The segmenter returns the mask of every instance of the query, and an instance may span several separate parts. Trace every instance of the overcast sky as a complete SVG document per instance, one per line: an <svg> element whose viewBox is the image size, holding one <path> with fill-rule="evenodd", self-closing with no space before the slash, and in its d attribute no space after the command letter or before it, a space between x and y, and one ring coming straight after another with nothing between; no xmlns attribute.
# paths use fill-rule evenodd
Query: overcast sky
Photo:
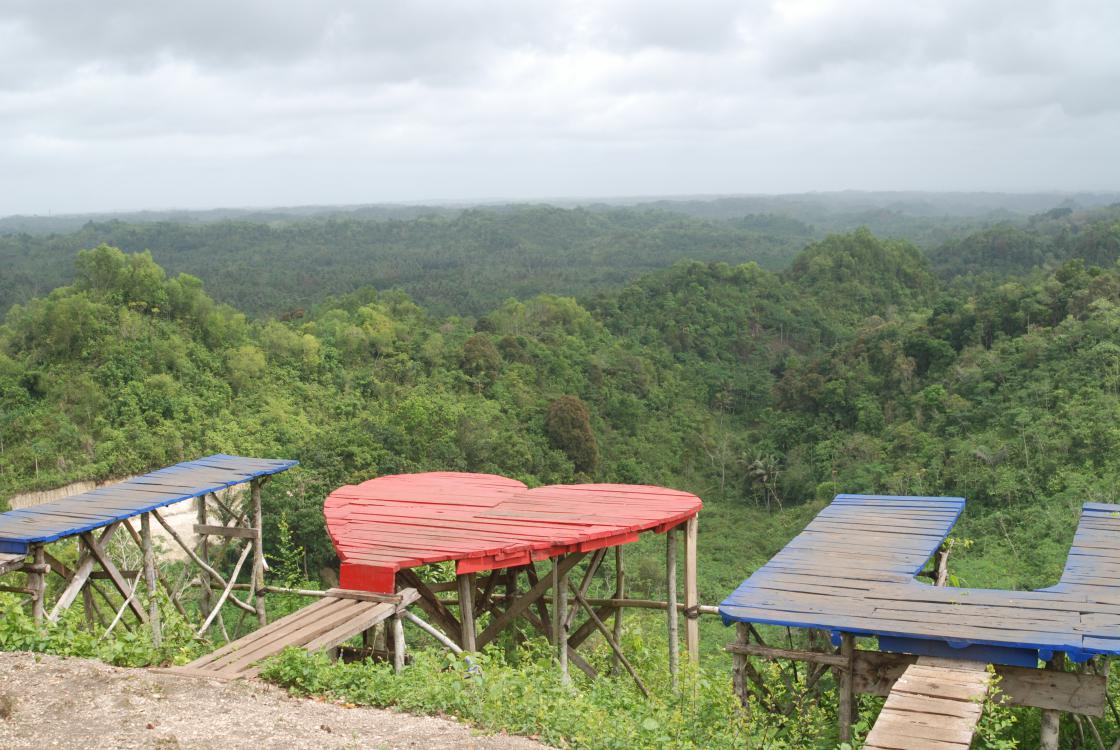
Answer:
<svg viewBox="0 0 1120 750"><path fill-rule="evenodd" d="M192 0L188 2L0 0L0 214L156 208L396 202L449 199L788 192L847 189L1028 190L1116 190L1120 183L1120 2L1067 0L702 0L403 2Z"/></svg>

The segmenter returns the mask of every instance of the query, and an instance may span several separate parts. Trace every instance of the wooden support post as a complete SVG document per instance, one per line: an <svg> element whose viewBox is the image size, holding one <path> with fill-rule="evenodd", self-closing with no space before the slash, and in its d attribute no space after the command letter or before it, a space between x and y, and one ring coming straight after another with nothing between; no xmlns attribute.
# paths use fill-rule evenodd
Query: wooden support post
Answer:
<svg viewBox="0 0 1120 750"><path fill-rule="evenodd" d="M855 708L854 675L855 637L849 633L841 633L840 655L844 660L844 666L838 667L839 673L839 695L838 699L839 717L839 737L841 742L850 742Z"/></svg>
<svg viewBox="0 0 1120 750"><path fill-rule="evenodd" d="M457 576L460 616L462 648L466 651L477 651L476 644L477 636L473 610L473 597L475 585L475 574L462 574Z"/></svg>
<svg viewBox="0 0 1120 750"><path fill-rule="evenodd" d="M393 640L393 657L394 671L399 674L403 669L405 665L405 642L402 615L399 611L392 619L391 624Z"/></svg>
<svg viewBox="0 0 1120 750"><path fill-rule="evenodd" d="M613 599L625 599L625 581L623 545L616 545L615 550L615 589ZM615 642L621 643L624 607L617 605L614 609L613 635ZM612 663L611 674L617 674L620 665L617 655L612 653Z"/></svg>
<svg viewBox="0 0 1120 750"><path fill-rule="evenodd" d="M141 537L143 548L143 558L145 581L149 598L148 607L148 614L153 647L160 648L162 641L162 634L158 603L157 573L151 533L150 513L142 513L141 518Z"/></svg>
<svg viewBox="0 0 1120 750"><path fill-rule="evenodd" d="M209 615L210 609L212 580L206 568L209 566L209 541L207 535L200 535L198 543L198 551L197 556L203 564L200 578L202 584L200 600L200 612L204 620ZM198 525L206 526L208 520L207 516L206 495L200 495L196 500L196 521ZM180 542L182 547L186 548L185 543Z"/></svg>
<svg viewBox="0 0 1120 750"><path fill-rule="evenodd" d="M689 661L694 665L699 665L699 621L698 562L697 552L698 544L698 516L693 516L686 522L685 541L685 587L686 645Z"/></svg>
<svg viewBox="0 0 1120 750"><path fill-rule="evenodd" d="M253 520L253 524L256 534L253 542L254 548L254 556L252 572L252 581L255 591L255 607L259 626L267 625L267 616L265 607L264 580L265 563L263 545L263 519L261 497L261 479L257 478L250 481Z"/></svg>
<svg viewBox="0 0 1120 750"><path fill-rule="evenodd" d="M43 544L33 544L30 550L36 570L28 574L28 588L35 590L32 607L35 621L39 624L44 619L46 611L46 574L42 571L45 564L45 552Z"/></svg>
<svg viewBox="0 0 1120 750"><path fill-rule="evenodd" d="M593 608L579 589L572 587L572 591L576 598L578 603L585 611L590 619L611 648L614 654L620 661L634 680L646 699L652 697L636 671L626 658L619 645Z"/></svg>
<svg viewBox="0 0 1120 750"><path fill-rule="evenodd" d="M147 623L148 619L147 611L135 601L134 592L122 573L118 569L107 552L99 541L93 536L92 532L84 532L80 536L93 556L109 576L113 585L125 599L126 603L141 623Z"/></svg>
<svg viewBox="0 0 1120 750"><path fill-rule="evenodd" d="M736 634L735 646L740 647L733 651L733 691L744 707L749 703L746 689L746 666L748 658L746 648L749 644L749 627L747 623L737 622L735 626Z"/></svg>
<svg viewBox="0 0 1120 750"><path fill-rule="evenodd" d="M679 678L679 644L677 594L677 540L676 529L669 529L666 534L666 566L667 600L668 649L669 667L673 688L677 689Z"/></svg>
<svg viewBox="0 0 1120 750"><path fill-rule="evenodd" d="M1043 709L1041 713L1040 730L1040 750L1058 750L1060 739L1060 711ZM1058 652L1047 664L1046 670L1065 672L1065 654Z"/></svg>
<svg viewBox="0 0 1120 750"><path fill-rule="evenodd" d="M568 600L568 570L561 571L561 557L557 557L552 568L552 583L554 598L552 628L558 657L562 683L566 684L570 682L568 645L569 629L567 620Z"/></svg>
<svg viewBox="0 0 1120 750"><path fill-rule="evenodd" d="M150 512L175 542L184 550L194 563L203 569L204 574L209 576L209 580L202 580L203 592L207 592L213 581L217 581L223 588L228 584L225 578L187 544L180 534L166 521L158 511L154 510ZM251 613L255 612L255 608L235 597L230 597L229 601L244 611ZM223 620L219 614L218 618L219 624Z"/></svg>
<svg viewBox="0 0 1120 750"><path fill-rule="evenodd" d="M419 627L456 654L463 653L462 649L448 636L420 618L408 610L402 610L403 617Z"/></svg>

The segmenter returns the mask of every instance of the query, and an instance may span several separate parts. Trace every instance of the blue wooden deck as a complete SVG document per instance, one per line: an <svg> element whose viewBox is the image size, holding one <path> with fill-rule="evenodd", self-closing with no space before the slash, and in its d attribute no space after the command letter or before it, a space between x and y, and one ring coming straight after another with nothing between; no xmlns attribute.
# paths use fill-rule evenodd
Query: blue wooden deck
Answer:
<svg viewBox="0 0 1120 750"><path fill-rule="evenodd" d="M880 637L880 648L1033 666L1061 651L1078 663L1098 654L1120 655L1120 505L1086 504L1064 573L1058 585L1040 591L1022 592L930 586L914 579L951 530L965 504L962 498L902 497L840 495L810 523L803 532L735 590L719 607L725 623L736 621L810 628Z"/></svg>
<svg viewBox="0 0 1120 750"><path fill-rule="evenodd" d="M249 481L255 478L276 474L295 466L298 462L290 460L251 458L217 454L208 457L175 465L123 482L29 508L9 511L0 515L0 553L26 554L31 544L51 542L95 529L166 506Z"/></svg>

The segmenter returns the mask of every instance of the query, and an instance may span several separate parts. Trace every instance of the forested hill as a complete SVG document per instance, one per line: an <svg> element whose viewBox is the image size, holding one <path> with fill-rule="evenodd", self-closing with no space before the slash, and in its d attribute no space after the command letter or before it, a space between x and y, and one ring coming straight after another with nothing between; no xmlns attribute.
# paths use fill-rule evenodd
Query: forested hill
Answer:
<svg viewBox="0 0 1120 750"><path fill-rule="evenodd" d="M985 584L1027 585L1057 573L1081 500L1117 501L1120 470L1120 275L1115 264L1099 268L1075 259L1046 272L966 286L939 283L915 247L860 231L813 242L781 273L749 264L683 262L595 296L586 304L552 294L504 302L475 318L437 316L400 292L361 290L312 306L301 318L253 318L212 300L194 276L169 276L149 256L100 247L77 255L74 283L10 310L0 331L0 494L83 478L117 476L216 451L296 457L304 466L268 494L274 509L287 507L300 541L320 563L329 558L318 505L329 488L382 473L436 469L497 472L538 484L586 479L670 484L699 492L713 508L790 508L847 491L963 495L979 513L977 544L997 577ZM998 566L1000 554L1028 558L1018 566Z"/></svg>

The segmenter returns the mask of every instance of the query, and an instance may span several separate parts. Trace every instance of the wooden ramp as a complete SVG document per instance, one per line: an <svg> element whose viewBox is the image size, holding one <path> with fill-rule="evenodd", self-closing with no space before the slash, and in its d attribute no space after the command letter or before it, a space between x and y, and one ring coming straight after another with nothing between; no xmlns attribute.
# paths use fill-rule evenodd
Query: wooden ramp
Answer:
<svg viewBox="0 0 1120 750"><path fill-rule="evenodd" d="M395 595L380 595L334 589L333 594L222 647L184 666L161 670L169 673L214 679L230 680L256 676L260 670L260 662L291 646L313 651L333 648L368 629L388 619L414 602L418 596L414 589L406 589Z"/></svg>
<svg viewBox="0 0 1120 750"><path fill-rule="evenodd" d="M970 747L974 733L982 712L982 701L988 691L991 675L984 664L979 662L923 657L907 669L894 685L878 718L863 746L864 750L966 750Z"/></svg>

